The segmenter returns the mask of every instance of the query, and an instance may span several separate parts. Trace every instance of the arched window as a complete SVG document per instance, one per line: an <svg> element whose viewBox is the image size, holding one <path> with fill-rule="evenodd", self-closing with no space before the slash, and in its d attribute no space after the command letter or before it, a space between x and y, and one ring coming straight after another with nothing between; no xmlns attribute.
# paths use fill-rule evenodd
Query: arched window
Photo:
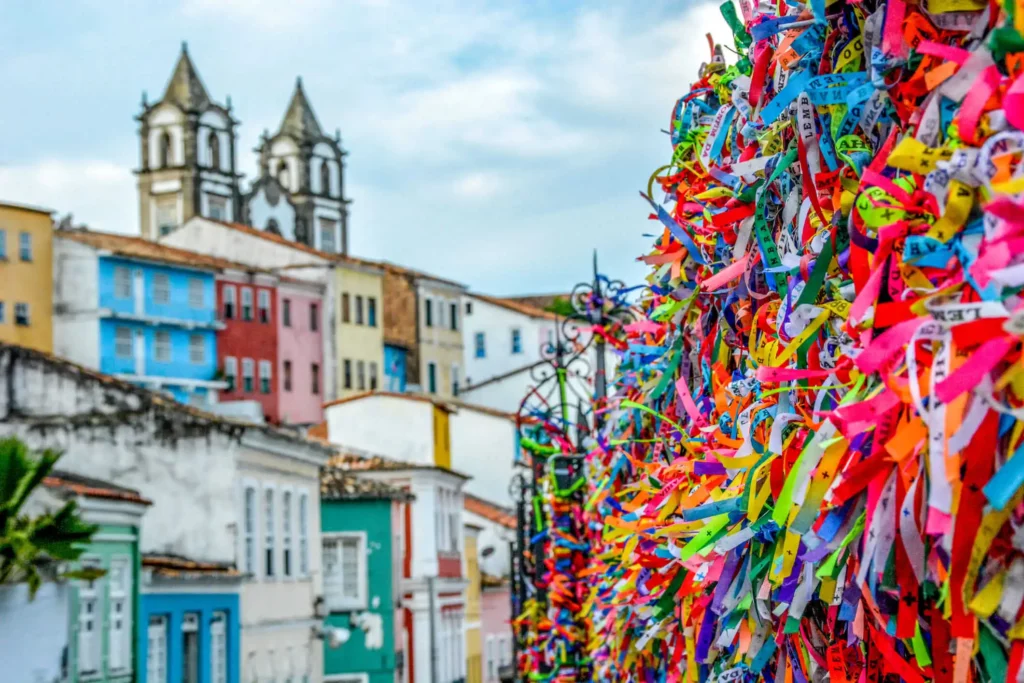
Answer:
<svg viewBox="0 0 1024 683"><path fill-rule="evenodd" d="M266 225L266 231L276 235L281 235L278 223L275 218L270 218Z"/></svg>
<svg viewBox="0 0 1024 683"><path fill-rule="evenodd" d="M289 181L288 166L286 161L281 160L277 173L277 178L280 185L287 190L289 187Z"/></svg>
<svg viewBox="0 0 1024 683"><path fill-rule="evenodd" d="M320 171L320 179L321 193L326 196L331 196L331 176L329 164L327 160L321 162Z"/></svg>
<svg viewBox="0 0 1024 683"><path fill-rule="evenodd" d="M172 161L171 146L172 142L170 133L168 131L164 131L160 136L159 141L159 167L164 168L169 167Z"/></svg>
<svg viewBox="0 0 1024 683"><path fill-rule="evenodd" d="M208 149L211 168L218 170L221 168L221 162L219 142L219 137L216 131L210 131L208 138Z"/></svg>

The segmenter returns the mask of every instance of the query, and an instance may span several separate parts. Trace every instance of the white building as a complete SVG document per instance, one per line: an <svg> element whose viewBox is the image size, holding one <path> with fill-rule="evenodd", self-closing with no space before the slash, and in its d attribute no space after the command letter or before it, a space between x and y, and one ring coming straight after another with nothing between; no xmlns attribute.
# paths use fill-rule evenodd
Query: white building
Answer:
<svg viewBox="0 0 1024 683"><path fill-rule="evenodd" d="M279 429L237 422L206 413L117 379L35 350L0 344L0 434L18 436L33 448L56 448L65 452L60 468L75 474L109 480L136 490L154 504L141 519L140 550L145 555L169 556L205 564L234 566L244 575L241 590L243 680L249 681L268 670L289 671L314 683L321 681L322 643L314 637L316 599L320 593L319 469L332 454L328 448Z"/></svg>
<svg viewBox="0 0 1024 683"><path fill-rule="evenodd" d="M456 444L450 423L453 407L441 401L418 395L370 392L342 399L325 405L326 437L349 455L336 457L333 464L358 470L375 479L412 493L416 499L409 507L404 532L408 552L401 582L406 619L409 683L450 683L463 679L466 673L465 638L466 579L463 574L463 488L468 477L452 469L452 452Z"/></svg>

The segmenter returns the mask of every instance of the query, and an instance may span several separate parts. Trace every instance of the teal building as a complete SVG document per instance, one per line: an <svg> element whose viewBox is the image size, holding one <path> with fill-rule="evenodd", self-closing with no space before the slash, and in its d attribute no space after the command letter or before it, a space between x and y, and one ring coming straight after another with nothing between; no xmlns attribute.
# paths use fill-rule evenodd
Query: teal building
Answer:
<svg viewBox="0 0 1024 683"><path fill-rule="evenodd" d="M402 618L400 583L404 570L406 540L403 531L408 505L414 498L409 492L378 482L356 477L353 473L337 468L325 468L321 475L321 532L323 548L324 594L326 613L324 628L342 635L334 644L329 637L324 642L324 683L393 683L400 679L407 657L401 635L404 631Z"/></svg>

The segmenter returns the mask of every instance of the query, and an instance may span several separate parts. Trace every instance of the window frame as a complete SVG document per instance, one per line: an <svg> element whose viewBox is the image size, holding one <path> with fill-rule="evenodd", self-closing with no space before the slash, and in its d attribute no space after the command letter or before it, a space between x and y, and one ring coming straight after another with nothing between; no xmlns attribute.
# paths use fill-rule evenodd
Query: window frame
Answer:
<svg viewBox="0 0 1024 683"><path fill-rule="evenodd" d="M236 313L238 300L237 289L236 285L224 285L222 288L222 311L223 319L228 320L234 319Z"/></svg>
<svg viewBox="0 0 1024 683"><path fill-rule="evenodd" d="M348 390L353 388L353 380L352 363L351 359L343 359L343 388Z"/></svg>
<svg viewBox="0 0 1024 683"><path fill-rule="evenodd" d="M123 326L118 326L115 328L114 343L114 353L116 358L123 359L132 359L134 355L134 331L131 327ZM127 333L127 353L122 353L124 340L120 338L122 332Z"/></svg>
<svg viewBox="0 0 1024 683"><path fill-rule="evenodd" d="M322 555L327 558L329 542L335 544L338 555L336 559L336 566L341 567L342 557L342 540L355 539L357 543L357 596L353 598L348 598L343 595L337 596L328 591L327 584L328 579L326 561L322 569L324 579L323 590L326 603L329 611L334 612L355 611L367 609L368 601L367 531L346 531L342 532L321 532ZM344 575L339 580L339 585L343 591Z"/></svg>
<svg viewBox="0 0 1024 683"><path fill-rule="evenodd" d="M210 683L228 683L228 619L227 612L223 610L217 610L212 613L209 628L210 632Z"/></svg>
<svg viewBox="0 0 1024 683"><path fill-rule="evenodd" d="M223 373L228 385L226 392L231 393L238 390L238 358L231 356L224 356Z"/></svg>
<svg viewBox="0 0 1024 683"><path fill-rule="evenodd" d="M310 302L310 306L309 310L310 314L310 322L309 329L314 332L319 331L319 306L317 302Z"/></svg>
<svg viewBox="0 0 1024 683"><path fill-rule="evenodd" d="M242 393L254 393L255 383L255 361L251 358L241 358L241 370L242 380L241 389Z"/></svg>
<svg viewBox="0 0 1024 683"><path fill-rule="evenodd" d="M15 302L15 309L14 322L16 326L20 326L27 327L31 325L30 305L26 302Z"/></svg>
<svg viewBox="0 0 1024 683"><path fill-rule="evenodd" d="M287 392L292 392L292 365L291 360L283 360L283 375L282 379L283 383L283 390Z"/></svg>
<svg viewBox="0 0 1024 683"><path fill-rule="evenodd" d="M365 391L366 387L366 365L364 360L356 360L356 369L357 389L360 391Z"/></svg>
<svg viewBox="0 0 1024 683"><path fill-rule="evenodd" d="M207 137L207 151L209 159L209 168L219 171L221 168L220 141L218 131L211 129Z"/></svg>
<svg viewBox="0 0 1024 683"><path fill-rule="evenodd" d="M367 325L370 327L377 327L376 302L376 297L368 297L366 298L367 304Z"/></svg>
<svg viewBox="0 0 1024 683"><path fill-rule="evenodd" d="M113 275L114 287L114 297L118 299L129 300L133 298L134 279L130 268L126 266L115 266ZM127 283L123 282L126 278Z"/></svg>
<svg viewBox="0 0 1024 683"><path fill-rule="evenodd" d="M433 312L432 299L427 297L424 298L425 306L425 314L424 323L425 327L430 328L434 326L433 316Z"/></svg>
<svg viewBox="0 0 1024 683"><path fill-rule="evenodd" d="M287 488L281 490L281 525L282 569L281 576L287 580L295 577L293 545L293 533L294 529L293 516L293 504L295 497L293 489Z"/></svg>
<svg viewBox="0 0 1024 683"><path fill-rule="evenodd" d="M271 319L271 301L270 292L266 289L261 288L257 290L257 318L261 324L269 324Z"/></svg>
<svg viewBox="0 0 1024 683"><path fill-rule="evenodd" d="M262 359L258 361L259 387L259 393L266 395L272 394L272 381L273 377L272 364L269 360Z"/></svg>
<svg viewBox="0 0 1024 683"><path fill-rule="evenodd" d="M249 322L254 320L254 299L252 287L241 287L240 298L241 298L240 313L240 320Z"/></svg>
<svg viewBox="0 0 1024 683"><path fill-rule="evenodd" d="M32 237L32 233L28 231L20 231L19 236L19 260L23 262L32 262L34 259Z"/></svg>
<svg viewBox="0 0 1024 683"><path fill-rule="evenodd" d="M169 614L154 614L149 616L147 626L147 648L146 663L147 683L167 683L167 677L169 664L168 639ZM157 649L153 647L154 641L154 626L160 627L157 633L160 637L161 646L159 651L162 655L162 662L159 662L159 677L155 668L158 661L154 654Z"/></svg>
<svg viewBox="0 0 1024 683"><path fill-rule="evenodd" d="M518 327L513 327L510 332L510 346L512 355L518 355L522 354L522 330Z"/></svg>
<svg viewBox="0 0 1024 683"><path fill-rule="evenodd" d="M298 577L308 577L310 574L309 551L309 530L310 526L309 511L310 507L309 502L310 498L309 491L299 489L297 499L298 551L299 568Z"/></svg>
<svg viewBox="0 0 1024 683"><path fill-rule="evenodd" d="M227 206L228 208L228 198L217 194L207 194L207 208L210 219L218 221L226 221L228 218ZM218 210L215 216L214 205Z"/></svg>
<svg viewBox="0 0 1024 683"><path fill-rule="evenodd" d="M194 332L189 334L189 359L191 364L196 365L201 365L206 362L207 356L205 337L203 333Z"/></svg>
<svg viewBox="0 0 1024 683"><path fill-rule="evenodd" d="M486 334L482 331L474 333L474 357L480 359L486 358Z"/></svg>
<svg viewBox="0 0 1024 683"><path fill-rule="evenodd" d="M101 577L91 581L79 580L77 584L78 592L78 610L75 623L76 632L77 672L81 678L99 678L103 671L102 629L103 625L104 600L106 577ZM83 628L84 616L83 607L90 601L94 607L89 613L91 617L91 627L88 631L92 639L89 645L90 659L83 658ZM95 555L83 555L78 562L81 568L102 568L101 558ZM89 662L90 668L84 668L83 662Z"/></svg>
<svg viewBox="0 0 1024 683"><path fill-rule="evenodd" d="M291 300L288 298L282 298L282 327L291 327Z"/></svg>
<svg viewBox="0 0 1024 683"><path fill-rule="evenodd" d="M182 638L181 657L182 655L181 680L185 683L199 683L203 678L203 673L201 669L202 663L202 643L201 639L202 629L202 613L193 611L184 612L180 627ZM195 633L196 653L196 677L194 681L186 681L185 676L186 676L187 664L185 657L186 651L185 644L189 635Z"/></svg>
<svg viewBox="0 0 1024 683"><path fill-rule="evenodd" d="M364 320L363 297L364 296L356 294L354 298L355 304L355 325L364 325Z"/></svg>
<svg viewBox="0 0 1024 683"><path fill-rule="evenodd" d="M124 676L132 671L133 618L133 577L131 556L124 554L118 554L111 557L107 576L108 594L106 619L108 648L107 657L111 673ZM114 607L119 601L122 607L122 625L117 638L119 642L115 646L115 624ZM116 587L113 581L115 564L121 565L122 584ZM121 658L119 665L115 666L114 653L118 644Z"/></svg>
<svg viewBox="0 0 1024 683"><path fill-rule="evenodd" d="M316 395L320 394L320 363L311 363L311 394Z"/></svg>
<svg viewBox="0 0 1024 683"><path fill-rule="evenodd" d="M370 361L368 365L368 382L369 390L373 391L377 390L379 386L378 376L378 365L376 361Z"/></svg>
<svg viewBox="0 0 1024 683"><path fill-rule="evenodd" d="M169 363L173 361L173 352L171 335L169 330L158 330L154 330L153 341L153 358L155 362L165 363ZM166 353L163 358L159 350L166 347ZM162 338L166 338L166 344L161 343Z"/></svg>
<svg viewBox="0 0 1024 683"><path fill-rule="evenodd" d="M458 302L456 301L450 303L449 318L449 329L452 331L459 331L459 323L458 319L459 313L459 309Z"/></svg>
<svg viewBox="0 0 1024 683"><path fill-rule="evenodd" d="M263 494L261 502L263 506L263 519L262 530L264 543L262 547L262 575L265 579L276 580L278 576L276 569L276 535L275 518L277 509L276 488L273 484L264 484L263 489Z"/></svg>
<svg viewBox="0 0 1024 683"><path fill-rule="evenodd" d="M427 364L427 377L428 393L433 394L437 394L437 363L433 361L429 361Z"/></svg>
<svg viewBox="0 0 1024 683"><path fill-rule="evenodd" d="M242 482L242 549L241 556L244 564L243 568L247 574L255 578L260 576L260 547L259 542L260 520L260 500L258 495L259 487L254 480L247 479ZM251 491L252 495L252 514L250 519L248 501L248 495ZM249 554L251 542L251 559ZM251 520L251 528L247 525Z"/></svg>
<svg viewBox="0 0 1024 683"><path fill-rule="evenodd" d="M7 260L7 230L4 228L0 228L0 260Z"/></svg>
<svg viewBox="0 0 1024 683"><path fill-rule="evenodd" d="M351 323L350 298L350 294L346 292L341 293L341 317L342 323Z"/></svg>
<svg viewBox="0 0 1024 683"><path fill-rule="evenodd" d="M153 274L151 283L153 303L157 305L169 305L171 302L171 287L169 274L158 272Z"/></svg>

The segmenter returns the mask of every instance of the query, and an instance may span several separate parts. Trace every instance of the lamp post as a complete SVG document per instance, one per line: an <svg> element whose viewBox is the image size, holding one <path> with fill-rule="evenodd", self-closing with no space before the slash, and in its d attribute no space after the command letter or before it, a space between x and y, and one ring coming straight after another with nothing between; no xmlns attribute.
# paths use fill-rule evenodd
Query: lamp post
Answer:
<svg viewBox="0 0 1024 683"><path fill-rule="evenodd" d="M516 473L513 483L519 529L513 564L514 612L517 616L515 647L523 666L557 681L585 680L589 677L585 648L588 637L581 613L587 587L575 576L585 563L589 551L584 503L588 494L585 469L591 426L598 435L607 398L607 345L623 322L632 315L625 285L600 274L594 252L592 281L577 284L570 295L568 316L555 316L552 338L541 347L542 362L530 370L534 385L521 402L516 418L521 457L519 463L529 474ZM589 359L591 350L595 355L593 370ZM542 622L546 625L546 633L540 632Z"/></svg>

